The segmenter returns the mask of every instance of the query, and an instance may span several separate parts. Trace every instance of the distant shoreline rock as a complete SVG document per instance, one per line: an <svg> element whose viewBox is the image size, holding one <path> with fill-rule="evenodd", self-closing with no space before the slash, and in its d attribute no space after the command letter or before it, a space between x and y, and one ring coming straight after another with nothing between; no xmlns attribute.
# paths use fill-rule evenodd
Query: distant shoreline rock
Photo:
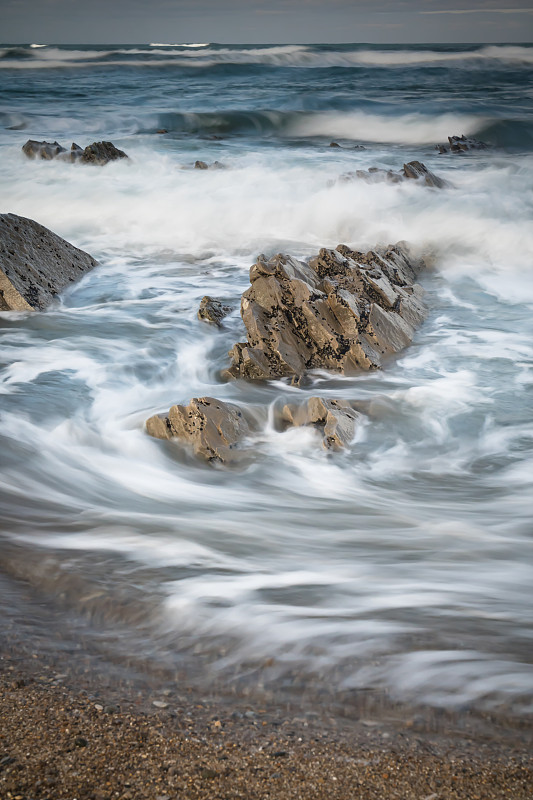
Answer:
<svg viewBox="0 0 533 800"><path fill-rule="evenodd" d="M69 152L57 142L29 140L22 146L23 153L30 159L55 160L66 161L72 163L82 163L103 166L112 161L129 158L125 152L117 148L110 142L105 141L92 143L83 149L73 142Z"/></svg>
<svg viewBox="0 0 533 800"><path fill-rule="evenodd" d="M0 311L18 311L41 310L48 306L61 291L96 266L98 262L87 253L75 247L48 229L33 220L12 214L0 214Z"/></svg>
<svg viewBox="0 0 533 800"><path fill-rule="evenodd" d="M398 171L388 170L372 167L367 170L358 170L355 172L346 173L338 178L340 182L346 182L358 179L362 179L369 183L385 182L396 183L401 183L407 180L418 180L426 186L437 188L446 188L452 186L449 182L432 173L421 161L413 161L404 164L402 169Z"/></svg>
<svg viewBox="0 0 533 800"><path fill-rule="evenodd" d="M483 150L490 149L489 145L481 141L462 135L460 136L454 135L448 137L448 145L439 144L434 147L441 154L451 153L454 154L460 154L474 150Z"/></svg>

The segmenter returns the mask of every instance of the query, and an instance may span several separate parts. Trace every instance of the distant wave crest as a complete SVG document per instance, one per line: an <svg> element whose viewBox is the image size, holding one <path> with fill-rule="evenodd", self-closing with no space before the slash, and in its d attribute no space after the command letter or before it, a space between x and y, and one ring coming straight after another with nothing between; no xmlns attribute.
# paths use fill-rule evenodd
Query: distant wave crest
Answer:
<svg viewBox="0 0 533 800"><path fill-rule="evenodd" d="M113 66L147 66L211 68L220 65L260 65L273 67L322 68L351 68L372 66L387 68L417 66L428 64L496 61L515 65L533 65L533 47L508 45L489 45L469 50L398 48L383 49L301 45L257 46L223 46L206 43L176 44L153 43L143 47L119 47L76 49L34 45L27 47L0 48L0 66L12 68L31 68L86 67L100 61Z"/></svg>

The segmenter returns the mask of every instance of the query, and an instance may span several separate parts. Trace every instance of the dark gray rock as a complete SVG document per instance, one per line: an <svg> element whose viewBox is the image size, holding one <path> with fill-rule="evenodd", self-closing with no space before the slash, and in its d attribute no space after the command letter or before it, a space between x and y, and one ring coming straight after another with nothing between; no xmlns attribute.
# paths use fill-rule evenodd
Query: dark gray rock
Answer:
<svg viewBox="0 0 533 800"><path fill-rule="evenodd" d="M438 188L444 188L450 185L448 182L432 173L424 164L418 161L413 161L403 165L402 173L405 179L410 179L421 180L427 186Z"/></svg>
<svg viewBox="0 0 533 800"><path fill-rule="evenodd" d="M440 144L436 145L436 148L440 154L450 153L459 154L474 150L481 150L490 149L489 145L481 141L463 135L459 136L455 135L448 137L448 145Z"/></svg>
<svg viewBox="0 0 533 800"><path fill-rule="evenodd" d="M203 321L216 323L215 324L220 327L222 320L230 313L231 308L220 301L212 298L208 296L204 296L201 301L198 313L198 318Z"/></svg>
<svg viewBox="0 0 533 800"><path fill-rule="evenodd" d="M346 182L358 179L362 179L369 183L385 182L398 183L411 179L420 180L424 185L437 188L443 188L451 186L448 182L432 173L424 164L418 161L413 161L403 165L400 171L387 170L375 167L372 167L367 170L358 170L355 172L346 173L338 178L340 182Z"/></svg>
<svg viewBox="0 0 533 800"><path fill-rule="evenodd" d="M0 219L0 310L20 310L43 309L66 287L79 279L87 272L97 265L97 261L84 251L80 250L35 221L12 214L1 214Z"/></svg>
<svg viewBox="0 0 533 800"><path fill-rule="evenodd" d="M323 445L325 449L338 451L347 447L354 438L357 425L362 419L362 415L355 410L344 400L328 399L317 397L311 397L306 404L298 406L289 404L284 407L282 413L282 419L291 426L313 426L319 429L323 435Z"/></svg>
<svg viewBox="0 0 533 800"><path fill-rule="evenodd" d="M80 157L80 162L102 166L112 161L128 158L125 152L116 148L111 142L104 141L92 143L85 148Z"/></svg>
<svg viewBox="0 0 533 800"><path fill-rule="evenodd" d="M403 349L412 339L415 328L424 318L426 311L423 301L423 290L415 282L416 276L425 263L411 254L402 243L386 248L380 248L365 254L339 244L336 250L324 249L307 264L281 253L268 260L261 256L250 270L251 287L242 295L241 312L249 340L235 344L230 353L233 364L225 373L229 378L266 379L288 377L297 382L308 370L321 368L348 374L380 368L385 358Z"/></svg>
<svg viewBox="0 0 533 800"><path fill-rule="evenodd" d="M193 398L188 406L175 405L170 408L168 415L156 415L148 419L146 423L147 433L159 439L171 439L176 438L191 446L194 454L210 462L233 463L240 461L245 454L241 446L243 439L250 433L250 428L242 412L237 406L209 397Z"/></svg>

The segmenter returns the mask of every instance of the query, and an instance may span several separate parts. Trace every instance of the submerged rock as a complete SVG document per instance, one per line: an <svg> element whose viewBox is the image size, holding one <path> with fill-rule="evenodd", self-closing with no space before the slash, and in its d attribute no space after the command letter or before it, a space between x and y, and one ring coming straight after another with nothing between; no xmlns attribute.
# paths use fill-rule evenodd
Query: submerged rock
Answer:
<svg viewBox="0 0 533 800"><path fill-rule="evenodd" d="M195 454L211 462L219 462L225 464L241 460L245 452L238 447L251 430L242 412L237 406L209 397L193 398L188 406L176 405L171 407L167 415L154 415L146 421L146 432L155 438L164 439L177 438L191 446Z"/></svg>
<svg viewBox="0 0 533 800"><path fill-rule="evenodd" d="M194 165L195 169L203 170L214 169L226 169L225 165L218 161L216 161L209 165L205 162L200 160L197 160Z"/></svg>
<svg viewBox="0 0 533 800"><path fill-rule="evenodd" d="M285 405L282 412L282 420L292 426L314 426L323 432L323 444L324 448L337 451L347 447L354 438L357 425L362 418L361 414L354 410L346 401L334 399L326 399L318 397L311 397L306 404L298 406L291 404Z"/></svg>
<svg viewBox="0 0 533 800"><path fill-rule="evenodd" d="M117 148L110 142L95 142L82 149L79 145L72 143L70 152L56 142L51 143L46 141L40 142L33 140L28 140L22 147L23 152L30 158L39 158L47 160L55 159L76 162L99 165L101 166L118 159L128 158L127 154Z"/></svg>
<svg viewBox="0 0 533 800"><path fill-rule="evenodd" d="M248 341L236 343L230 352L233 364L225 373L229 378L266 379L290 377L297 382L308 370L320 368L348 374L379 368L386 357L399 351L411 342L416 327L426 315L422 289L414 280L425 262L412 256L402 243L386 248L379 248L364 255L341 244L334 250L322 249L317 257L306 264L286 255L279 254L268 260L261 256L250 270L251 287L242 294L241 315L247 330Z"/></svg>
<svg viewBox="0 0 533 800"><path fill-rule="evenodd" d="M419 180L427 186L439 188L444 188L450 186L449 182L437 176L433 173L422 163L418 161L413 161L404 164L402 170L396 172L392 170L387 170L375 167L372 167L367 170L357 170L355 173L351 172L340 176L339 180L343 182L360 179L370 183L383 182L399 183L411 179Z"/></svg>
<svg viewBox="0 0 533 800"><path fill-rule="evenodd" d="M490 149L489 145L481 141L468 137L464 135L460 136L455 135L448 137L448 145L440 144L436 145L435 149L441 154L450 153L460 154L468 151Z"/></svg>
<svg viewBox="0 0 533 800"><path fill-rule="evenodd" d="M72 245L35 221L12 214L0 214L0 310L40 310L46 307L60 291L81 277L97 265L97 261L88 254Z"/></svg>
<svg viewBox="0 0 533 800"><path fill-rule="evenodd" d="M220 301L212 298L208 296L204 296L201 301L198 313L198 318L203 321L212 322L219 326L220 326L222 321L230 312L231 308Z"/></svg>

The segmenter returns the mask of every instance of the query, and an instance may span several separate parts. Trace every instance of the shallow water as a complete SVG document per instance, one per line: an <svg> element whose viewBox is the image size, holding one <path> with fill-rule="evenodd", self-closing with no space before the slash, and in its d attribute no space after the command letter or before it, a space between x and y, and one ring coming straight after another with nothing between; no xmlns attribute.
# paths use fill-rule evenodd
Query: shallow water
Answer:
<svg viewBox="0 0 533 800"><path fill-rule="evenodd" d="M114 647L144 658L191 659L199 681L215 677L222 687L248 675L252 665L268 663L274 685L300 668L331 693L383 686L392 698L448 707L505 708L519 715L530 711L533 686L532 537L533 130L530 83L532 47L205 46L3 48L0 52L2 210L32 217L99 259L101 265L42 314L0 314L0 395L2 562L4 573L30 582L44 606L78 611ZM260 386L220 380L230 346L245 337L238 304L257 253L287 252L302 259L341 242L363 249L404 239L431 255L432 269L422 277L431 311L411 347L381 372L348 379L317 372L303 390L279 381ZM243 469L226 471L201 464L178 445L149 439L142 427L147 416L207 394L251 408L263 424L253 439L257 458ZM276 431L273 415L284 402L317 394L357 400L366 418L348 452L329 455L312 430ZM132 161L100 169L26 160L19 149L27 138L58 140L66 146L107 138L128 152ZM420 186L336 182L341 173L374 166L396 169L416 157L454 186L441 192ZM493 148L462 156L437 155L434 144L462 132L486 140ZM197 308L204 293L222 299L235 309L219 331L196 319ZM195 159L222 162L228 170L192 170Z"/></svg>

